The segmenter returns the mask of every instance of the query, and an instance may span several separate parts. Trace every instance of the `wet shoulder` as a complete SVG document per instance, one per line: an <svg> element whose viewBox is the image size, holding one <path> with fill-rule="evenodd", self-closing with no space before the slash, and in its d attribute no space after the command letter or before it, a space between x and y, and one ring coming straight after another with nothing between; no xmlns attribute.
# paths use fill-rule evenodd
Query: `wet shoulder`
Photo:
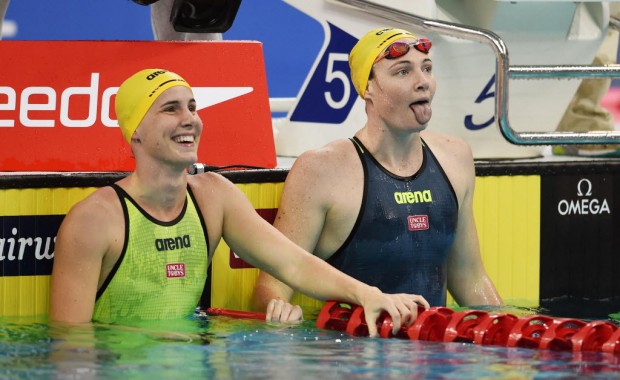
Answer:
<svg viewBox="0 0 620 380"><path fill-rule="evenodd" d="M87 234L96 231L97 235L106 236L106 232L115 233L116 226L123 226L123 210L115 190L108 186L97 190L79 202L74 205L64 218L63 223L64 227L76 231L81 231L82 234Z"/></svg>
<svg viewBox="0 0 620 380"><path fill-rule="evenodd" d="M82 200L76 203L70 210L69 214L89 214L94 216L101 215L114 215L121 211L121 208L118 196L113 188L109 186L106 186L98 189Z"/></svg>
<svg viewBox="0 0 620 380"><path fill-rule="evenodd" d="M227 200L231 200L243 193L240 191L234 183L219 173L209 172L205 173L194 175L188 177L188 183L200 208L204 210L206 205L209 205L209 210L214 210L217 206L222 204Z"/></svg>
<svg viewBox="0 0 620 380"><path fill-rule="evenodd" d="M351 166L359 163L359 159L353 143L348 139L339 139L328 144L320 148L309 150L301 154L296 160L291 169L291 174L299 173L303 172L306 176L333 177L339 176L346 171L351 170Z"/></svg>
<svg viewBox="0 0 620 380"><path fill-rule="evenodd" d="M426 131L421 134L422 138L443 166L446 162L447 164L460 166L460 164L468 166L473 163L473 160L471 148L465 140L457 136L431 131Z"/></svg>
<svg viewBox="0 0 620 380"><path fill-rule="evenodd" d="M200 197L209 197L218 196L220 193L228 191L232 188L236 188L232 182L221 174L213 172L207 172L205 173L188 176L188 183L197 198Z"/></svg>

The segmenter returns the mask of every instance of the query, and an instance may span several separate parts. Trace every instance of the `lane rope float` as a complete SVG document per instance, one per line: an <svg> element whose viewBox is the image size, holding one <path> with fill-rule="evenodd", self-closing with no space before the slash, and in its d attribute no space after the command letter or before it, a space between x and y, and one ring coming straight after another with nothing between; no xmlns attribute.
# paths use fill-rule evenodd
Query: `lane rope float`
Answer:
<svg viewBox="0 0 620 380"><path fill-rule="evenodd" d="M570 350L579 352L598 351L620 355L620 328L612 322L599 320L588 322L571 318L555 318L543 315L536 315L519 317L508 313L496 313L479 310L454 311L445 307L432 307L427 310L419 306L417 320L409 327L403 325L396 335L392 334L392 319L386 312L382 313L377 321L377 328L380 337L446 342L462 342L475 344L553 350ZM362 306L336 301L327 301L321 311L316 322L317 328L336 330L357 336L368 336L368 329Z"/></svg>
<svg viewBox="0 0 620 380"><path fill-rule="evenodd" d="M499 346L562 351L587 352L597 351L620 355L620 328L612 322L600 320L586 322L582 320L570 318L555 318L543 315L532 315L519 317L509 313L497 313L480 310L469 310L455 311L446 307L432 307L427 310L420 306L416 320L411 326L402 325L396 335L392 334L392 318L384 311L377 320L377 329L381 338L391 338L443 342L457 342ZM368 336L368 326L365 320L363 307L357 305L335 301L326 301L315 322L317 328L344 332L356 336ZM198 316L223 316L246 319L266 320L266 313L234 310L221 308L209 308L197 311Z"/></svg>

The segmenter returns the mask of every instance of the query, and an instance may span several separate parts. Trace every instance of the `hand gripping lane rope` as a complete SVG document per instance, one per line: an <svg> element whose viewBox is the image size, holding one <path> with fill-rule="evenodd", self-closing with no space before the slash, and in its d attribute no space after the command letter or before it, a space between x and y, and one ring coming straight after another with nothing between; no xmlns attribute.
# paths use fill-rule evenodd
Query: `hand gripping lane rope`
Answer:
<svg viewBox="0 0 620 380"><path fill-rule="evenodd" d="M427 310L419 306L417 320L409 327L403 325L396 335L392 335L392 319L386 312L382 313L377 321L377 327L380 337L446 342L462 342L485 345L555 350L570 350L578 352L591 351L600 351L620 355L620 328L611 322L601 320L588 322L577 319L565 318L556 318L540 315L518 317L508 313L491 313L480 310L472 310L454 311L445 307L432 307ZM321 328L342 331L355 336L368 336L368 329L362 306L334 301L327 301L321 311L316 322L317 328Z"/></svg>
<svg viewBox="0 0 620 380"><path fill-rule="evenodd" d="M564 318L554 318L543 315L535 315L519 317L508 313L491 313L480 310L469 310L457 311L444 307L432 307L427 310L419 306L417 320L410 326L402 326L396 335L392 334L392 319L386 312L382 313L377 321L377 327L380 337L443 342L462 342L475 344L550 350L571 350L575 352L597 351L620 355L620 328L611 322L601 320L586 322L578 319ZM316 323L317 328L341 331L356 336L365 336L369 334L363 308L358 305L335 301L327 301L318 316ZM241 311L218 308L209 308L198 312L199 315L224 316L239 318L265 320L265 313Z"/></svg>

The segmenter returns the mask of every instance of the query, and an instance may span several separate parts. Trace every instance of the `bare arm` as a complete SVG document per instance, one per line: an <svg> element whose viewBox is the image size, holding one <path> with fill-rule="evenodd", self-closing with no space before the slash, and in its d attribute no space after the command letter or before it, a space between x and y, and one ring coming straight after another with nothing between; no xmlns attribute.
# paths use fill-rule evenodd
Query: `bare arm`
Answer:
<svg viewBox="0 0 620 380"><path fill-rule="evenodd" d="M459 219L459 226L457 229L457 236L450 254L448 265L448 287L458 304L462 306L491 305L501 305L502 301L493 283L486 272L481 257L475 224L473 216L471 212L466 215L461 211Z"/></svg>
<svg viewBox="0 0 620 380"><path fill-rule="evenodd" d="M107 238L109 210L98 202L102 199L95 198L83 201L75 206L66 216L62 223L57 236L51 283L50 300L50 320L54 321L74 323L88 322L92 320L94 306L102 264L104 254L109 250L110 244ZM117 238L122 239L122 235Z"/></svg>
<svg viewBox="0 0 620 380"><path fill-rule="evenodd" d="M421 296L401 294L395 295L387 295L378 290L348 276L293 243L281 233L258 215L243 193L228 181L222 179L218 185L218 192L227 195L220 200L223 204L223 236L231 248L241 257L252 265L268 272L294 289L313 297L324 300L339 300L364 306L366 318L371 336L377 335L376 324L369 321L376 321L382 311L387 311L394 320L394 334L398 331L402 322L412 323L416 318L418 302L425 306L429 306Z"/></svg>
<svg viewBox="0 0 620 380"><path fill-rule="evenodd" d="M308 161L309 152L298 158L287 177L274 225L279 230L288 238L307 251L313 253L324 225L326 208L323 204L317 184L321 175L318 171L312 156ZM268 320L288 321L301 319L301 308L288 304L293 294L293 289L264 271L261 271L255 286L252 299L255 310L259 311L266 310Z"/></svg>
<svg viewBox="0 0 620 380"><path fill-rule="evenodd" d="M469 147L466 147L461 154L460 162L465 164L459 171L464 177L460 177L465 186L462 200L459 206L459 214L456 235L449 257L448 266L448 288L459 305L464 306L487 305L502 305L502 300L486 271L481 256L479 242L473 212L473 198L475 183L475 172L473 160Z"/></svg>

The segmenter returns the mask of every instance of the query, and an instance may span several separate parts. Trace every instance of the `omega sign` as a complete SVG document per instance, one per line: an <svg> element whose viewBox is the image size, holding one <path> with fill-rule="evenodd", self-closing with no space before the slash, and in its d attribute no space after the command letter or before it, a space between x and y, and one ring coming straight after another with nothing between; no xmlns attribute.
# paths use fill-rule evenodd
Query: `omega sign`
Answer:
<svg viewBox="0 0 620 380"><path fill-rule="evenodd" d="M586 215L611 214L610 208L607 199L598 199L592 195L593 186L591 181L585 178L581 178L577 184L576 199L563 199L558 202L558 213L561 215Z"/></svg>

